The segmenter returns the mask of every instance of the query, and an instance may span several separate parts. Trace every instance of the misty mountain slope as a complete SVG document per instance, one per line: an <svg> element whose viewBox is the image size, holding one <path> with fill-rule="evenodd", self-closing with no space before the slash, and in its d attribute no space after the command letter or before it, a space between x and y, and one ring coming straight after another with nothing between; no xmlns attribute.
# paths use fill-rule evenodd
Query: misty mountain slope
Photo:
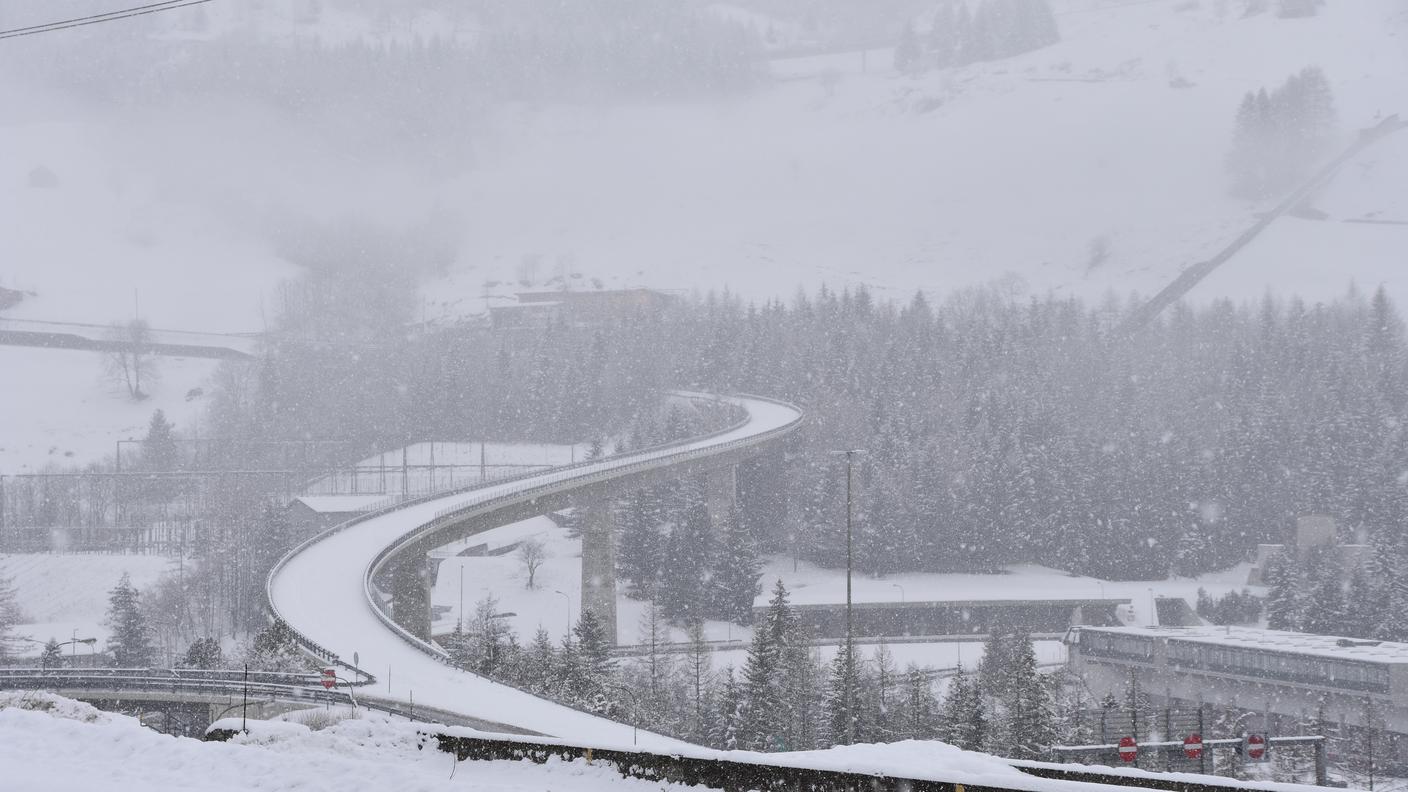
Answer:
<svg viewBox="0 0 1408 792"><path fill-rule="evenodd" d="M902 297L919 287L941 291L1004 278L1017 289L1099 296L1109 290L1153 292L1189 263L1208 257L1242 231L1266 205L1230 197L1225 169L1237 106L1245 91L1274 87L1308 65L1323 67L1334 92L1343 138L1398 110L1408 87L1403 14L1393 2L1371 0L1327 7L1311 19L1219 16L1215 4L1070 2L1058 5L1063 42L1013 59L902 78L873 51L864 74L859 53L772 64L787 80L730 103L611 108L525 107L503 112L478 168L454 192L468 219L461 268L451 280L427 290L450 310L475 310L483 282L535 272L539 281L566 273L610 283L705 289L726 286L752 296L790 295L798 282L867 283L885 296ZM1364 252L1296 285L1325 294L1341 292L1361 258L1378 261L1397 238L1338 224L1324 246ZM1218 293L1205 288L1194 296L1254 297L1280 280L1278 272L1233 260ZM1386 145L1366 153L1334 188L1357 201L1356 168L1403 168L1403 148ZM1307 258L1296 264L1314 272L1319 262Z"/></svg>

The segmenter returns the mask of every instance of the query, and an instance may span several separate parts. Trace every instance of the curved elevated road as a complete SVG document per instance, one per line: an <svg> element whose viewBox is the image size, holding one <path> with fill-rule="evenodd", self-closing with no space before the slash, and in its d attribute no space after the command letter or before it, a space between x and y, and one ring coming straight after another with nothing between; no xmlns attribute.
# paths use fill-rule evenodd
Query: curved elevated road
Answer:
<svg viewBox="0 0 1408 792"><path fill-rule="evenodd" d="M496 514L518 515L527 505L615 481L629 481L675 467L684 469L716 459L726 459L773 442L797 428L803 415L796 407L767 399L738 396L724 399L742 408L747 418L725 431L661 447L486 484L377 511L334 528L297 547L271 571L267 588L270 608L299 634L306 647L328 660L347 664L356 653L360 668L379 677L375 692L409 704L413 701L471 718L551 736L630 745L634 737L632 727L569 708L449 666L439 649L411 635L388 617L372 579L395 553L420 546L452 525L473 519L492 521ZM665 750L684 745L672 739L640 732L640 745Z"/></svg>

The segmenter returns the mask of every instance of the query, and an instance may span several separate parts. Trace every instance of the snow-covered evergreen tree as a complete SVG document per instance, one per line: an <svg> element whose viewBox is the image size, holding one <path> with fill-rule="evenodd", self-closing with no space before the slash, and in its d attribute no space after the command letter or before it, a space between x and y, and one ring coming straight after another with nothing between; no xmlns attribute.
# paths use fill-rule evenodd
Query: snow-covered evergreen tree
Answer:
<svg viewBox="0 0 1408 792"><path fill-rule="evenodd" d="M852 642L843 642L837 649L837 653L832 662L828 682L827 710L830 742L836 745L845 745L861 742L870 742L870 731L873 725L867 717L867 713L862 701L862 661Z"/></svg>
<svg viewBox="0 0 1408 792"><path fill-rule="evenodd" d="M61 666L63 662L60 643L52 636L45 644L41 654L40 663L42 669L57 668Z"/></svg>
<svg viewBox="0 0 1408 792"><path fill-rule="evenodd" d="M988 726L987 710L978 680L969 675L960 663L949 682L941 711L939 736L942 740L965 750L983 751L987 744Z"/></svg>
<svg viewBox="0 0 1408 792"><path fill-rule="evenodd" d="M107 623L112 632L107 647L113 658L115 665L120 668L143 668L153 665L156 660L154 651L151 647L147 624L140 607L138 590L132 586L129 574L124 573L117 584L110 592Z"/></svg>
<svg viewBox="0 0 1408 792"><path fill-rule="evenodd" d="M181 667L201 669L214 669L222 667L223 656L220 643L217 639L210 637L202 637L192 642L180 663Z"/></svg>
<svg viewBox="0 0 1408 792"><path fill-rule="evenodd" d="M912 23L907 23L902 30L901 35L894 54L894 67L903 74L915 74L922 70L923 62L923 54L918 36Z"/></svg>
<svg viewBox="0 0 1408 792"><path fill-rule="evenodd" d="M900 708L896 731L901 739L927 740L940 737L940 708L927 672L916 664L910 663L904 671L899 703Z"/></svg>
<svg viewBox="0 0 1408 792"><path fill-rule="evenodd" d="M782 581L777 580L764 620L755 627L740 683L741 691L737 737L739 747L766 751L779 749L786 733L787 690L784 669L785 654L795 639L796 623L788 602L788 593Z"/></svg>
<svg viewBox="0 0 1408 792"><path fill-rule="evenodd" d="M712 607L709 616L741 624L752 623L754 601L761 592L762 562L754 539L734 511L725 523L721 546L715 558L709 580L712 590Z"/></svg>

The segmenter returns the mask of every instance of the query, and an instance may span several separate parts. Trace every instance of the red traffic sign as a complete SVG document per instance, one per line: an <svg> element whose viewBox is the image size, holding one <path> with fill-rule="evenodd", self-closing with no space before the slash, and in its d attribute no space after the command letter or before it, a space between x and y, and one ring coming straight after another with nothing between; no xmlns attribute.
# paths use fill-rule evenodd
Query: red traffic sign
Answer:
<svg viewBox="0 0 1408 792"><path fill-rule="evenodd" d="M322 670L322 674L321 683L325 689L332 689L336 684L336 674L335 669L328 668Z"/></svg>
<svg viewBox="0 0 1408 792"><path fill-rule="evenodd" d="M1133 737L1127 736L1121 738L1118 744L1118 752L1121 759L1126 762L1133 762L1137 758L1138 748L1136 742Z"/></svg>
<svg viewBox="0 0 1408 792"><path fill-rule="evenodd" d="M1183 742L1183 749L1186 756L1190 759L1197 759L1201 758L1203 751L1203 745L1201 735L1197 733L1192 733L1185 738Z"/></svg>
<svg viewBox="0 0 1408 792"><path fill-rule="evenodd" d="M1267 749L1267 738L1265 734L1261 733L1251 733L1246 736L1244 744L1244 750L1247 758L1253 761L1261 761L1266 757Z"/></svg>

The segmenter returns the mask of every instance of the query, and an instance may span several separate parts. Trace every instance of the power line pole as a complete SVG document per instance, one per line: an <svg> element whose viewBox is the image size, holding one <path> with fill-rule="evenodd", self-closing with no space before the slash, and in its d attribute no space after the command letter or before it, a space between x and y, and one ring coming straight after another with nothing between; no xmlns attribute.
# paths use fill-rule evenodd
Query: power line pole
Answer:
<svg viewBox="0 0 1408 792"><path fill-rule="evenodd" d="M856 701L853 602L853 470L854 456L865 453L862 449L849 449L831 453L844 456L846 461L846 592L845 615L846 619L845 662L843 669L843 700L846 711L847 725L847 744L855 744Z"/></svg>

